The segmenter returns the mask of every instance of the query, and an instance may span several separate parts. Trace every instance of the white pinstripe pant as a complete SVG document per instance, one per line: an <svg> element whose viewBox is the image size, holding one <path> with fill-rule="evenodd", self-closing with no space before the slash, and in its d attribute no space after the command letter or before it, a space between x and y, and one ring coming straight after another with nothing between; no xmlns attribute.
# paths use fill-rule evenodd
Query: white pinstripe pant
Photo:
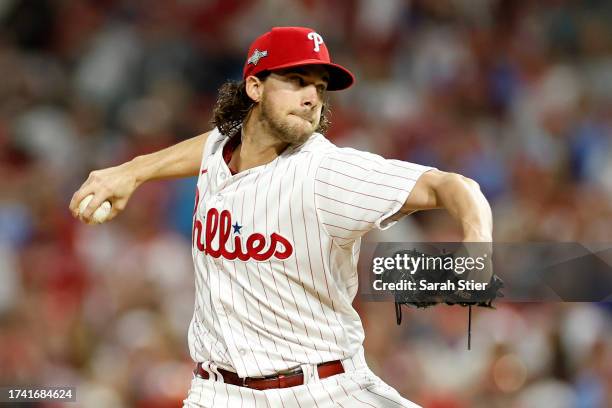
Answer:
<svg viewBox="0 0 612 408"><path fill-rule="evenodd" d="M194 375L188 395L184 402L183 408L220 407L235 408L239 407L290 408L325 408L329 407L350 408L362 407L367 408L397 408L401 407L420 408L418 405L404 398L394 389L385 383L368 368L361 352L357 356L342 361L346 373L336 375L320 380L313 365L302 365L307 380L305 384L289 388L260 391L224 383L223 380L203 379Z"/></svg>

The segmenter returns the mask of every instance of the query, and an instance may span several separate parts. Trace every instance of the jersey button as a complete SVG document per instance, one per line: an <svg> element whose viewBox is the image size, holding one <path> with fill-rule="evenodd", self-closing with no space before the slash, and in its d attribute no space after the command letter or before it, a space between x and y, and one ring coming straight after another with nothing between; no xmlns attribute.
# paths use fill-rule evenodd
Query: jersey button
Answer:
<svg viewBox="0 0 612 408"><path fill-rule="evenodd" d="M243 356L246 355L247 351L244 349L239 349L239 353Z"/></svg>

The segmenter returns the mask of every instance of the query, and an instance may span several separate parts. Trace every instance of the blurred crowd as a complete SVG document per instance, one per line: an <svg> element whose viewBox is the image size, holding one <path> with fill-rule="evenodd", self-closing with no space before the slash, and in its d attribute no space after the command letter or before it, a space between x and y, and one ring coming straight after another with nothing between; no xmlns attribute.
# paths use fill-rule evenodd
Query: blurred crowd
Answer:
<svg viewBox="0 0 612 408"><path fill-rule="evenodd" d="M464 174L478 181L493 207L496 241L557 241L612 242L612 3L604 0L180 0L5 0L0 3L0 353L0 385L76 385L79 407L175 407L187 394L193 365L189 358L186 333L193 309L193 273L189 243L195 179L151 183L135 193L126 211L111 223L93 227L80 224L67 212L70 198L91 170L113 165L207 131L217 90L224 81L239 79L250 41L276 24L313 26L324 38L335 60L357 73L357 84L347 91L331 94L332 126L327 135L335 143ZM355 301L366 328L366 354L373 370L406 397L428 408L501 407L612 407L612 310L609 303L501 303L497 310L474 313L472 351L466 351L466 310L441 306L407 313L403 325L396 327L392 304ZM432 211L411 216L384 234L373 233L370 239L392 241L460 241L460 230L444 212Z"/></svg>

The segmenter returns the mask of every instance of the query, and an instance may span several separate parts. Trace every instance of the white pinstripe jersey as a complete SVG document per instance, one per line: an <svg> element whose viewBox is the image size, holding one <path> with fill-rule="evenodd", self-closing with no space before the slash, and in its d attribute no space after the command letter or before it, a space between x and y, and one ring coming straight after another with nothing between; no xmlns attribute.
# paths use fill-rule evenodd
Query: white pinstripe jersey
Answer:
<svg viewBox="0 0 612 408"><path fill-rule="evenodd" d="M229 139L215 129L209 135L203 153L194 211L192 248L195 267L196 292L195 311L190 325L188 338L191 356L195 362L212 361L221 367L237 372L240 377L268 375L304 364L313 364L350 357L360 349L364 336L361 320L351 304L358 286L356 269L361 236L374 227L385 228L392 224L384 221L399 210L421 174L431 168L332 145L322 134L314 133L302 146L289 148L270 163L232 175L223 157L223 147Z"/></svg>

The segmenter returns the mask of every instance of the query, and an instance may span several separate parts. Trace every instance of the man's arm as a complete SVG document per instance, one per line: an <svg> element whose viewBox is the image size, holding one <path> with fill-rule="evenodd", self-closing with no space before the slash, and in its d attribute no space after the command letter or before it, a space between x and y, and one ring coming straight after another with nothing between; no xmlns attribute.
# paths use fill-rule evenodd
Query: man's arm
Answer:
<svg viewBox="0 0 612 408"><path fill-rule="evenodd" d="M401 216L420 210L442 208L446 209L454 219L459 222L463 230L463 241L468 242L492 242L492 213L488 202L482 193L478 184L473 180L455 173L449 173L436 170L432 170L422 174L400 211Z"/></svg>
<svg viewBox="0 0 612 408"><path fill-rule="evenodd" d="M153 153L137 157L120 165L91 172L88 178L72 197L69 207L74 217L77 217L83 221L89 223L93 213L106 199L113 203L109 220L113 218L124 209L133 192L145 181L195 176L198 175L202 157L203 148L210 132L208 132ZM90 194L95 194L93 199L82 214L79 214L79 202Z"/></svg>

